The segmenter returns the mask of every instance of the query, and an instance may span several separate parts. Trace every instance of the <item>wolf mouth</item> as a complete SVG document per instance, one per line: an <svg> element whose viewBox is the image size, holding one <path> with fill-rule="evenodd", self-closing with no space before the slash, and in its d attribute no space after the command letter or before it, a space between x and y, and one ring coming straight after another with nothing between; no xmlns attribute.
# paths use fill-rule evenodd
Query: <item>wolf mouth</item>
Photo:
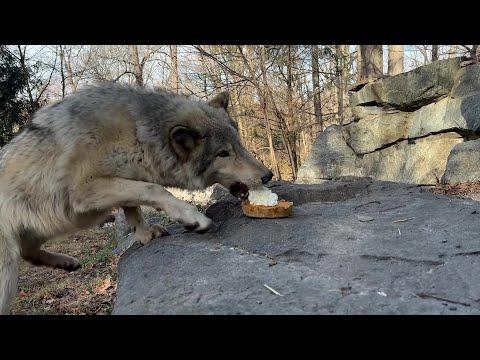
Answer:
<svg viewBox="0 0 480 360"><path fill-rule="evenodd" d="M238 181L230 186L230 193L234 196L241 199L247 199L249 194L249 189L247 185Z"/></svg>

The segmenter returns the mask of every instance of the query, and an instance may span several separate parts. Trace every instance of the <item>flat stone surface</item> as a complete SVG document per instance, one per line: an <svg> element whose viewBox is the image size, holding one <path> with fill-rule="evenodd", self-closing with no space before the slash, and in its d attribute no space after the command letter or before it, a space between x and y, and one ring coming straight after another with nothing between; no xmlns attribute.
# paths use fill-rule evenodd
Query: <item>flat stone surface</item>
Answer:
<svg viewBox="0 0 480 360"><path fill-rule="evenodd" d="M332 182L316 185L273 184L272 189L288 200L297 196L293 217L283 219L251 219L242 215L238 202L232 201L218 202L206 211L214 217L217 228L215 232L201 235L179 231L173 235L155 240L143 247L135 244L123 254L119 263L119 282L113 314L480 314L480 282L477 277L480 266L480 204L472 200L437 195L412 185L361 180Z"/></svg>

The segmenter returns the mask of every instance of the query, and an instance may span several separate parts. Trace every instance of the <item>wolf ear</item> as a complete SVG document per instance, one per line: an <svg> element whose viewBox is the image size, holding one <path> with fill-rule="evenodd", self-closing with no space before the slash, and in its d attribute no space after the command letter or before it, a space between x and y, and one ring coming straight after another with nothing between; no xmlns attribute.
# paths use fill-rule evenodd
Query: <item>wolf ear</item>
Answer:
<svg viewBox="0 0 480 360"><path fill-rule="evenodd" d="M209 105L216 108L222 108L226 110L228 106L230 97L228 92L225 91L218 94L212 99L208 102Z"/></svg>
<svg viewBox="0 0 480 360"><path fill-rule="evenodd" d="M182 126L175 126L170 132L170 142L176 154L180 157L184 159L188 158L189 153L197 146L200 135L196 130Z"/></svg>

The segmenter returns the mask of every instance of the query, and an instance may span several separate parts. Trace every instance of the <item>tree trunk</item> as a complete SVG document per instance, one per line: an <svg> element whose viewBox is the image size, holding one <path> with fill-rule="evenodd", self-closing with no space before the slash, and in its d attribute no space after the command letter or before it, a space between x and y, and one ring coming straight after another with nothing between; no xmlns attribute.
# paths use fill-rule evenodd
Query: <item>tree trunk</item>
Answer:
<svg viewBox="0 0 480 360"><path fill-rule="evenodd" d="M362 71L361 74L361 80L369 80L377 78L382 77L383 73L383 50L382 45L361 45L361 59L362 57L361 66Z"/></svg>
<svg viewBox="0 0 480 360"><path fill-rule="evenodd" d="M60 70L61 76L62 94L62 98L66 97L65 96L65 91L66 87L64 69L64 50L62 46L63 45L59 45L60 51Z"/></svg>
<svg viewBox="0 0 480 360"><path fill-rule="evenodd" d="M343 83L344 99L348 99L348 89L350 85L351 79L350 71L352 62L352 58L350 53L350 49L349 45L343 45L341 48L343 56ZM345 102L344 111L347 106L348 102L348 101Z"/></svg>
<svg viewBox="0 0 480 360"><path fill-rule="evenodd" d="M143 75L143 67L141 63L140 62L137 45L129 45L130 56L130 60L133 66L133 70L132 72L134 73L135 81L137 85L142 87L144 86Z"/></svg>
<svg viewBox="0 0 480 360"><path fill-rule="evenodd" d="M75 92L77 89L77 85L74 80L73 78L73 74L71 64L71 47L69 52L66 53L67 55L65 59L65 66L67 74L67 78L70 84L70 85L72 92Z"/></svg>
<svg viewBox="0 0 480 360"><path fill-rule="evenodd" d="M19 51L20 63L22 70L27 78L29 77L28 71L26 63L26 45L22 51L21 45L17 45ZM30 81L27 81L27 85L26 87L29 98L29 112L32 113L38 108L38 104L36 104L33 98L32 92L30 84Z"/></svg>
<svg viewBox="0 0 480 360"><path fill-rule="evenodd" d="M242 57L244 64L247 69L250 79L250 80L254 86L261 105L267 136L269 147L271 162L274 174L278 180L282 180L280 170L276 156L274 147L273 142L273 136L270 122L268 114L268 107L266 89L266 83L261 89L260 85L256 79L255 74L250 64L248 59L249 57L248 53L249 47L247 47L247 55L243 54L241 46L237 46ZM264 70L263 55L260 60L262 69ZM264 71L262 71L262 75L264 76Z"/></svg>
<svg viewBox="0 0 480 360"><path fill-rule="evenodd" d="M261 46L260 53L260 64L265 91L270 103L271 103L274 112L279 122L282 137L281 135L282 142L287 152L288 157L292 173L293 179L296 179L296 174L295 161L293 156L292 147L288 137L288 128L286 127L285 120L282 114L277 107L272 93L267 80L266 73L266 51L265 46Z"/></svg>
<svg viewBox="0 0 480 360"><path fill-rule="evenodd" d="M265 125L267 136L269 147L271 161L274 172L277 179L280 180L282 179L280 170L276 156L274 147L273 143L273 139L270 121L269 119L268 112L267 100L265 97L263 100L262 106L262 110L265 123Z"/></svg>
<svg viewBox="0 0 480 360"><path fill-rule="evenodd" d="M308 151L308 145L311 141L309 139L313 138L312 134L316 126L315 122L311 123L311 117L308 113L304 112L300 112L297 116L298 121L297 124L297 129L299 129L297 139L298 137L298 168L300 168L301 164L305 158ZM313 97L309 95L307 75L305 72L302 76L298 75L297 90L300 104L303 106L307 105L309 99ZM310 46L307 47L310 49Z"/></svg>
<svg viewBox="0 0 480 360"><path fill-rule="evenodd" d="M203 53L200 54L200 59L204 67L207 71L205 75L209 80L213 82L215 89L220 89L222 86L221 82L219 81L219 77L217 73L215 71L215 66L213 69L209 66L208 61L205 57ZM207 93L207 89L206 82L205 83L205 93Z"/></svg>
<svg viewBox="0 0 480 360"><path fill-rule="evenodd" d="M363 78L363 72L362 59L361 50L362 46L360 45L357 46L356 62L357 78L357 82L361 82Z"/></svg>
<svg viewBox="0 0 480 360"><path fill-rule="evenodd" d="M404 45L388 45L388 75L396 75L404 72Z"/></svg>
<svg viewBox="0 0 480 360"><path fill-rule="evenodd" d="M457 55L458 49L458 45L451 45L449 48L448 54L448 58L455 58Z"/></svg>
<svg viewBox="0 0 480 360"><path fill-rule="evenodd" d="M439 45L432 45L432 62L435 61L437 61L439 58Z"/></svg>
<svg viewBox="0 0 480 360"><path fill-rule="evenodd" d="M479 45L472 45L472 47L470 51L470 54L471 58L475 60L475 61L479 61L477 59L477 54L479 47Z"/></svg>
<svg viewBox="0 0 480 360"><path fill-rule="evenodd" d="M343 102L344 88L343 83L344 85L344 67L343 63L344 59L343 53L341 45L336 45L336 60L335 64L336 76L337 103L337 111L338 123L343 126L344 118L344 107Z"/></svg>
<svg viewBox="0 0 480 360"><path fill-rule="evenodd" d="M179 79L178 72L177 51L177 46L175 45L171 45L170 48L171 70L170 68L170 86L177 94L179 91Z"/></svg>
<svg viewBox="0 0 480 360"><path fill-rule="evenodd" d="M293 90L293 73L292 69L294 60L292 56L292 46L288 44L287 49L287 98L288 120L288 138L291 148L292 157L293 163L293 169L294 179L296 178L296 174L298 169L298 163L296 147L297 140L296 127L296 123L294 115Z"/></svg>
<svg viewBox="0 0 480 360"><path fill-rule="evenodd" d="M318 45L312 45L311 48L312 73L313 93L313 97L315 118L315 122L316 126L313 127L313 138L315 139L317 135L316 127L318 126L319 132L323 132L323 125L322 112L320 92L319 67L318 63L319 57Z"/></svg>

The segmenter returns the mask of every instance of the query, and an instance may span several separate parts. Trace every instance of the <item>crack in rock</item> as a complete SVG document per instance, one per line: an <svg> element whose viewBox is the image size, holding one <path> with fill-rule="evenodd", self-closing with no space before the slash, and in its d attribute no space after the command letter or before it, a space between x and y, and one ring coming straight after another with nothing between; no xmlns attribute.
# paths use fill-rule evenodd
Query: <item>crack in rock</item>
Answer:
<svg viewBox="0 0 480 360"><path fill-rule="evenodd" d="M465 256L476 255L480 255L480 251L473 251L469 252L465 252L455 253L454 256Z"/></svg>
<svg viewBox="0 0 480 360"><path fill-rule="evenodd" d="M426 264L436 266L444 265L444 262L437 261L433 260L417 259L413 259L394 256L380 256L376 255L364 254L365 255L360 255L360 257L366 259L370 259L380 261L391 261L389 260L397 261L401 261L405 262L414 263Z"/></svg>
<svg viewBox="0 0 480 360"><path fill-rule="evenodd" d="M453 300L445 298L430 294L424 293L415 293L417 294L414 294L423 299L434 299L440 301L461 305L466 307L470 307L471 305L472 304L461 302L462 301Z"/></svg>
<svg viewBox="0 0 480 360"><path fill-rule="evenodd" d="M453 128L448 128L437 131L432 131L424 135L413 137L403 137L389 143L384 144L370 151L364 152L356 152L354 148L349 144L347 139L345 137L345 141L348 147L354 152L357 157L359 157L381 151L406 141L410 144L415 144L415 141L420 139L452 132L456 133L463 138L471 137L475 137L478 135L474 131L470 131L463 129L452 127Z"/></svg>
<svg viewBox="0 0 480 360"><path fill-rule="evenodd" d="M320 253L316 254L306 251L295 249L290 249L275 255L276 259L280 258L284 258L288 261L298 262L302 262L303 263L302 259L306 259L316 261L326 256L330 255L331 254L324 253Z"/></svg>

